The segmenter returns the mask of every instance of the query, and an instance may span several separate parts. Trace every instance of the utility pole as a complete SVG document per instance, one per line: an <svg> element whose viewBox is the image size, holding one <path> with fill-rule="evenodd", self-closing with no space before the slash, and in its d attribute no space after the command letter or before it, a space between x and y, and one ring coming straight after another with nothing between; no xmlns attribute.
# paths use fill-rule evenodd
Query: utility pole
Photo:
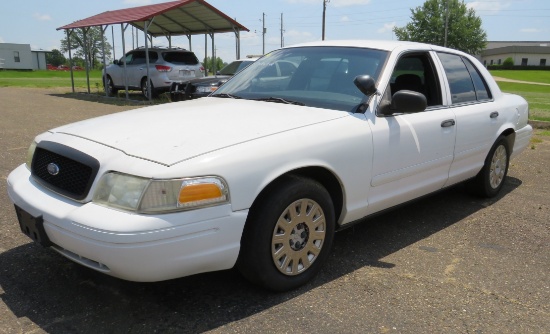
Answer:
<svg viewBox="0 0 550 334"><path fill-rule="evenodd" d="M266 32L265 23L265 13L263 13L263 22L262 39L263 39L262 46L262 55L266 54L265 53L265 36Z"/></svg>
<svg viewBox="0 0 550 334"><path fill-rule="evenodd" d="M281 13L281 48L284 47L284 40L283 31L284 33L283 24L283 13Z"/></svg>
<svg viewBox="0 0 550 334"><path fill-rule="evenodd" d="M449 6L448 4L449 0L446 0L445 3L445 28L444 43L444 47L447 47L447 40L448 30L448 26Z"/></svg>
<svg viewBox="0 0 550 334"><path fill-rule="evenodd" d="M322 40L325 40L325 23L326 9L327 3L331 0L323 0L323 8L322 25Z"/></svg>

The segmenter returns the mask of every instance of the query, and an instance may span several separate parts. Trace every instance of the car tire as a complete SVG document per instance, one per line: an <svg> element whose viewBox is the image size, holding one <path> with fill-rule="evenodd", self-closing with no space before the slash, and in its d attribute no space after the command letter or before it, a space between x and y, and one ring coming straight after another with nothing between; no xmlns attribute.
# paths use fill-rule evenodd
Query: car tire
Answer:
<svg viewBox="0 0 550 334"><path fill-rule="evenodd" d="M334 207L329 193L320 183L307 178L296 176L287 176L266 189L250 209L243 233L237 267L243 276L252 282L268 289L276 291L287 291L298 287L309 281L317 274L328 257L334 236L335 224Z"/></svg>
<svg viewBox="0 0 550 334"><path fill-rule="evenodd" d="M104 87L106 87L106 92L108 96L113 97L111 96L116 96L118 92L118 89L115 88L111 77L110 76L106 76L104 83Z"/></svg>
<svg viewBox="0 0 550 334"><path fill-rule="evenodd" d="M468 187L470 191L476 195L487 198L496 196L502 188L506 178L509 165L510 151L506 137L500 136L493 145L486 159L483 167L476 177L468 182Z"/></svg>
<svg viewBox="0 0 550 334"><path fill-rule="evenodd" d="M148 90L150 87L151 91L151 97L153 98L157 97L157 94L155 93L155 89L153 84L151 80L147 80L147 78L143 78L141 82L141 91L143 96L147 99L149 98L148 94Z"/></svg>

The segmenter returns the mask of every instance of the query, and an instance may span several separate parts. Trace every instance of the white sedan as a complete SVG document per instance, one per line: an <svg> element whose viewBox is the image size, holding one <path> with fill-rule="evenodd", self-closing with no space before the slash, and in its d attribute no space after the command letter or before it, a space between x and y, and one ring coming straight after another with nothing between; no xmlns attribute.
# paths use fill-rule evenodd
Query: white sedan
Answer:
<svg viewBox="0 0 550 334"><path fill-rule="evenodd" d="M27 161L8 175L8 195L15 204L21 230L37 242L86 267L130 281L159 281L237 266L247 279L272 290L284 291L307 283L321 268L329 254L335 232L367 216L465 181L474 194L488 197L497 195L503 185L510 161L528 145L533 130L528 124L528 105L522 97L502 93L490 75L475 58L455 50L419 43L371 41L336 41L304 44L273 51L249 66L207 98L155 106L101 117L63 126L38 135L30 147ZM271 70L280 62L292 63L296 69L288 74Z"/></svg>

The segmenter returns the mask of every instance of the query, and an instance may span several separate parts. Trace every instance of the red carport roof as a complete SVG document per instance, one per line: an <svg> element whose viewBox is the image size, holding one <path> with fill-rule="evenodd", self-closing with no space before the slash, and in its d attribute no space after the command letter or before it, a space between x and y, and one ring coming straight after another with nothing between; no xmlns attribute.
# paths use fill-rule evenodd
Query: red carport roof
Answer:
<svg viewBox="0 0 550 334"><path fill-rule="evenodd" d="M57 30L109 25L124 23L128 23L144 31L145 21L153 19L153 23L148 26L148 33L153 36L180 35L188 35L242 31L249 31L248 29L212 6L203 0L181 0L151 5L104 12L100 14L86 18L58 28Z"/></svg>

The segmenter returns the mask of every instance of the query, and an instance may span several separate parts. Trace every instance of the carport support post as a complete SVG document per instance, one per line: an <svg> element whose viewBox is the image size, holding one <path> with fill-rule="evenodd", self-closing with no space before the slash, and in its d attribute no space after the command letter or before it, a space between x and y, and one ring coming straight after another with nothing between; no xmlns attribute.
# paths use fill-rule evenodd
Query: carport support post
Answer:
<svg viewBox="0 0 550 334"><path fill-rule="evenodd" d="M191 35L187 35L188 40L189 50L192 51Z"/></svg>
<svg viewBox="0 0 550 334"><path fill-rule="evenodd" d="M104 91L107 98L108 96L108 95L106 79L105 72L106 74L106 64L105 45L105 32L108 27L106 25L104 30L102 25L101 27L102 33L102 45L103 63L102 76L104 87Z"/></svg>
<svg viewBox="0 0 550 334"><path fill-rule="evenodd" d="M121 22L122 47L123 57L122 55L123 62L123 75L124 79L125 91L126 100L129 100L128 85L127 77L127 73L125 45L125 38L124 34L128 24L125 27Z"/></svg>
<svg viewBox="0 0 550 334"><path fill-rule="evenodd" d="M71 49L70 36L73 31L72 28L69 32L69 30L66 30L67 40L68 44L69 60L70 72L71 78L72 92L75 93L74 81L74 77L72 67L72 58Z"/></svg>
<svg viewBox="0 0 550 334"><path fill-rule="evenodd" d="M236 59L241 59L240 54L240 32L238 28L234 27L233 28L236 38Z"/></svg>
<svg viewBox="0 0 550 334"><path fill-rule="evenodd" d="M215 51L215 47L214 32L210 33L210 34L212 42L212 71L213 75L216 75L216 66Z"/></svg>
<svg viewBox="0 0 550 334"><path fill-rule="evenodd" d="M148 33L148 29L149 25L153 22L154 18L149 21L145 21L144 24L145 43L146 67L146 87L148 87L147 96L149 101L151 102L152 100L152 88L153 90L151 79L150 81L149 64L149 58Z"/></svg>
<svg viewBox="0 0 550 334"><path fill-rule="evenodd" d="M92 93L91 92L90 90L89 69L89 62L91 61L89 53L89 49L87 39L87 32L88 32L90 28L89 27L87 28L82 28L83 36L84 49L85 57L85 62L86 72L87 84L88 94ZM72 71L72 66L71 69Z"/></svg>
<svg viewBox="0 0 550 334"><path fill-rule="evenodd" d="M207 55L208 55L207 50L207 34L205 34L205 56L204 60L205 72L205 76L208 76Z"/></svg>

